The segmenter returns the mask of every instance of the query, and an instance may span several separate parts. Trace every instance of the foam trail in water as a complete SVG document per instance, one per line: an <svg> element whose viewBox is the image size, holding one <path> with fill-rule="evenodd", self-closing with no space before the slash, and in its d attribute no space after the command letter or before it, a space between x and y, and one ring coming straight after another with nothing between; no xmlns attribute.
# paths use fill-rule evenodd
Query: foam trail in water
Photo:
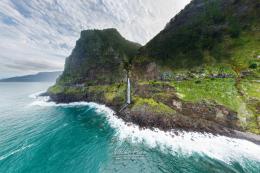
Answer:
<svg viewBox="0 0 260 173"><path fill-rule="evenodd" d="M66 107L81 106L88 106L96 109L96 112L105 115L111 127L117 130L117 136L121 141L128 140L134 143L143 143L147 145L152 148L159 147L163 151L180 152L184 154L191 154L195 152L203 155L203 154L215 159L221 160L229 163L235 160L237 161L241 161L246 158L255 161L260 162L260 146L246 140L231 138L223 136L217 136L210 134L204 134L196 132L190 132L178 131L178 135L175 131L171 131L165 132L158 129L150 130L152 129L140 129L139 126L130 123L126 123L121 119L116 116L114 111L104 105L100 105L95 103L82 102L78 102L66 104L56 104L53 102L46 102L47 98L43 97L44 98L39 98L34 102L30 105L47 106L62 106Z"/></svg>
<svg viewBox="0 0 260 173"><path fill-rule="evenodd" d="M40 91L35 93L34 93L30 95L29 94L29 98L31 98L35 99L39 98L41 94L45 93L47 91Z"/></svg>
<svg viewBox="0 0 260 173"><path fill-rule="evenodd" d="M11 152L6 154L2 156L0 156L0 161L5 159L19 152L24 150L33 146L31 143L30 145L24 146L16 150L12 151Z"/></svg>
<svg viewBox="0 0 260 173"><path fill-rule="evenodd" d="M112 110L108 108L103 105L99 105L95 103L89 103L89 107L90 106L97 108L97 112L104 112L106 115L110 124L114 128L119 130L117 131L119 139L123 140L128 139L135 143L143 142L153 148L156 147L160 147L163 151L168 150L176 151L181 152L185 154L191 154L195 152L202 154L208 155L209 157L213 158L227 162L231 162L233 160L241 160L241 158L245 158L254 160L260 162L260 146L248 141L244 140L231 138L223 136L217 136L210 134L204 134L196 132L190 132L178 131L178 135L175 131L171 131L165 132L158 129L150 130L152 129L140 129L137 125L125 123L122 119L117 118Z"/></svg>

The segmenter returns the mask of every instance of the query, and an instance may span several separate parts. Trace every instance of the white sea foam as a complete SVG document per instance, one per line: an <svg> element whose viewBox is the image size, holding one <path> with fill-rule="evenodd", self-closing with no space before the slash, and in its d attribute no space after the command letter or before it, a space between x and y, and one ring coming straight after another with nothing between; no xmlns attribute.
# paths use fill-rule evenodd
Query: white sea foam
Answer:
<svg viewBox="0 0 260 173"><path fill-rule="evenodd" d="M29 94L29 98L37 99L39 97L41 97L39 96L45 92L46 91L40 91L35 93L34 93L30 95Z"/></svg>
<svg viewBox="0 0 260 173"><path fill-rule="evenodd" d="M47 96L36 96L35 94L35 101L34 101L29 105L32 106L59 106L54 102L49 102L50 98Z"/></svg>
<svg viewBox="0 0 260 173"><path fill-rule="evenodd" d="M11 151L11 152L4 155L0 156L0 161L5 159L15 154L24 150L33 146L31 143L30 145L24 146L18 149Z"/></svg>
<svg viewBox="0 0 260 173"><path fill-rule="evenodd" d="M204 134L196 132L190 132L178 131L178 135L175 131L171 131L165 132L158 129L150 130L152 129L140 129L137 125L125 123L122 119L117 118L112 110L103 105L99 105L95 103L88 103L88 105L97 108L97 112L101 112L105 113L110 124L113 128L117 129L117 134L120 140L130 140L135 143L139 143L142 142L153 148L158 147L164 151L181 152L185 154L191 154L195 152L206 155L213 158L227 162L231 162L233 160L240 160L243 158L249 158L256 161L260 161L260 146L246 140L236 139L223 136L217 136L210 134Z"/></svg>
<svg viewBox="0 0 260 173"><path fill-rule="evenodd" d="M198 153L202 155L206 155L212 158L224 161L229 163L235 160L238 161L243 161L245 158L259 162L260 162L260 146L246 140L231 138L223 136L217 136L210 134L206 134L195 132L190 132L178 131L178 135L175 131L171 131L165 132L158 129L150 130L152 129L142 129L138 126L130 123L126 123L121 119L116 116L114 111L104 105L100 105L95 103L89 102L78 102L66 104L56 104L53 102L47 102L46 98L42 97L44 98L39 98L30 105L45 106L60 106L64 107L81 106L86 106L90 107L95 108L96 112L105 115L109 123L112 128L116 129L116 135L120 141L128 140L134 143L143 143L148 146L152 148L159 147L162 151L174 153L179 152L183 154L187 154Z"/></svg>

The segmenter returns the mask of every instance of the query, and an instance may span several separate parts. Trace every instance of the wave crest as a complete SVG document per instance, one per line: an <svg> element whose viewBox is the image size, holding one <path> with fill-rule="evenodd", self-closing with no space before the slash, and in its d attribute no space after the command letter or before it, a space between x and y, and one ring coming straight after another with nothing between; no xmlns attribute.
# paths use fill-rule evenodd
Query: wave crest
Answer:
<svg viewBox="0 0 260 173"><path fill-rule="evenodd" d="M53 102L49 102L49 97L38 97L30 106L57 106L66 107L83 106L87 106L95 109L96 112L105 116L108 122L112 128L116 129L116 137L121 141L127 140L133 143L143 143L151 148L159 147L163 152L169 152L169 151L173 154L176 152L181 152L181 153L190 155L196 152L202 155L206 155L212 158L224 161L230 163L235 160L240 161L246 158L260 162L260 146L246 140L238 139L206 133L192 132L178 131L174 130L166 132L158 129L147 129L141 128L134 124L125 122L121 119L117 117L114 111L104 105L99 104L91 102L77 102L66 104L57 104Z"/></svg>

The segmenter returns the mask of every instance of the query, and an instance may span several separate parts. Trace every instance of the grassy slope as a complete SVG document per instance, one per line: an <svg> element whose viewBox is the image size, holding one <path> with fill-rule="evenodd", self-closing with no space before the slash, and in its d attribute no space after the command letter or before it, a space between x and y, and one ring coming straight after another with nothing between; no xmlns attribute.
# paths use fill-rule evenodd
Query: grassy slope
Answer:
<svg viewBox="0 0 260 173"><path fill-rule="evenodd" d="M259 18L254 18L259 14L252 8L243 20L231 19L228 11L220 15L219 9L212 6L215 10L207 17L203 14L197 19L190 24L179 26L175 23L173 28L168 27L165 31L163 31L145 46L142 51L141 56L134 60L139 63L145 63L153 61L157 62L160 66L160 75L166 76L167 83L171 83L172 86L176 88L177 94L181 99L195 103L203 100L209 102L214 102L227 107L232 110L237 112L241 123L246 130L255 133L260 134L260 97L259 99L260 87L259 81L260 73L260 35ZM227 74L230 78L210 80L210 75ZM211 29L218 27L227 27L223 30L216 30L217 35L210 35ZM240 79L241 75L243 71L249 71L252 73L244 79ZM249 1L244 1L251 7L257 1ZM148 81L139 81L140 84L146 84L151 83ZM180 13L177 23L183 15ZM177 79L185 79L178 82ZM175 32L170 32L172 28ZM237 3L243 3L241 0ZM233 13L231 8L230 12Z"/></svg>
<svg viewBox="0 0 260 173"><path fill-rule="evenodd" d="M203 100L206 101L212 101L225 106L232 110L238 112L239 118L243 126L248 130L255 133L260 134L260 129L258 124L257 119L260 115L257 112L257 105L259 108L260 98L259 94L260 88L260 84L259 82L244 80L240 83L242 90L240 91L236 88L234 79L213 79L215 80L207 79L202 79L198 84L197 80L192 80L177 82L172 82L172 84L177 90L178 96L184 100L194 102L198 102ZM245 94L243 97L240 93L241 91ZM250 100L254 98L254 102Z"/></svg>
<svg viewBox="0 0 260 173"><path fill-rule="evenodd" d="M259 8L259 2L256 0L238 0L234 2L224 0L210 1L195 0L189 5L167 25L165 29L162 31L146 45L142 48L139 59L150 57L150 59L156 62L162 66L167 66L171 68L189 68L199 66L205 64L212 64L227 63L239 69L247 67L249 59L259 53L259 20L260 16L258 12Z"/></svg>
<svg viewBox="0 0 260 173"><path fill-rule="evenodd" d="M202 101L215 102L221 105L223 105L234 111L238 112L239 119L246 130L255 133L260 134L259 114L260 102L260 85L259 81L260 73L260 60L258 57L260 54L260 31L252 31L250 32L242 32L238 38L225 37L225 41L220 43L225 50L229 52L229 60L219 63L215 62L214 64L210 63L204 63L203 65L191 68L170 68L167 66L161 66L160 69L161 74L167 73L168 74L167 83L171 83L172 86L176 88L178 96L185 101L198 102ZM230 78L220 79L211 80L208 76L217 75L219 74L226 74L230 75ZM240 78L242 71L250 71L251 75L241 80L237 85L237 82ZM177 82L176 78L180 76L188 78L186 80ZM152 81L139 81L139 84L148 84ZM253 69L249 68L252 64L256 64L257 68ZM151 83L162 83L164 81L156 81ZM208 54L207 58L212 60L213 58ZM162 93L161 97L168 97ZM145 57L146 61L150 58ZM141 62L141 59L137 60Z"/></svg>
<svg viewBox="0 0 260 173"><path fill-rule="evenodd" d="M214 6L210 6L211 10L207 11L201 15L190 25L186 25L183 27L178 27L179 31L175 32L170 32L164 31L145 46L141 51L141 55L133 60L136 62L147 63L154 61L161 65L161 73L169 72L171 76L189 76L187 80L177 82L174 78L169 78L166 84L171 84L177 91L178 96L186 101L197 102L204 100L217 103L225 106L232 110L238 112L239 118L246 130L260 134L259 121L259 109L260 98L259 93L260 83L255 81L259 76L260 72L259 68L260 64L260 59L256 57L260 56L260 40L259 19L254 17L260 14L253 10L251 12L253 17L249 19L247 15L245 21L241 20L245 25L251 25L241 28L238 26L240 19L223 16L229 13L224 13ZM104 98L108 103L120 98L124 104L125 94L125 86L116 85L97 85L86 87L67 87L56 85L48 90L52 93L72 93L76 94L95 93L105 93ZM138 109L144 106L150 110L157 113L173 114L174 110L153 98L158 96L162 98L167 97L167 93L160 92L151 97L144 98L134 94L132 109ZM239 80L241 71L248 70L252 64L256 64L257 68L251 71L254 73L247 79ZM232 78L212 80L206 77L214 74L224 74L230 74ZM139 84L151 84L151 81L138 81ZM255 0L244 0L247 4L258 2ZM119 51L126 51L124 45ZM243 3L243 0L237 0L238 3ZM166 83L166 81L154 82L157 83ZM117 47L122 44L118 43ZM132 49L135 50L136 46Z"/></svg>
<svg viewBox="0 0 260 173"><path fill-rule="evenodd" d="M242 93L242 97L246 105L246 108L251 111L252 114L254 115L249 118L248 128L251 129L252 132L260 134L260 81L250 80L245 79L241 81L239 87Z"/></svg>
<svg viewBox="0 0 260 173"><path fill-rule="evenodd" d="M239 95L235 87L235 80L233 79L213 79L215 80L208 79L204 79L197 82L196 81L198 80L191 80L176 82L172 82L172 84L177 90L179 96L183 99L189 101L197 102L203 100L211 100L223 105L224 105L234 110L238 110L242 102L242 100Z"/></svg>
<svg viewBox="0 0 260 173"><path fill-rule="evenodd" d="M99 99L103 99L105 103L110 103L115 101L120 102L124 105L125 99L126 85L121 83L117 83L119 84L108 85L104 85L88 86L89 87L83 86L65 86L57 84L53 86L48 89L48 93L54 94L56 95L60 94L69 95L80 96L88 94L92 94L96 97L97 101ZM94 100L95 98L91 98Z"/></svg>
<svg viewBox="0 0 260 173"><path fill-rule="evenodd" d="M173 109L166 105L153 99L154 98L147 98L135 97L133 101L134 103L133 107L132 108L133 111L142 109L142 108L146 109L147 112L150 112L155 113L160 115L169 116L173 115L176 112Z"/></svg>

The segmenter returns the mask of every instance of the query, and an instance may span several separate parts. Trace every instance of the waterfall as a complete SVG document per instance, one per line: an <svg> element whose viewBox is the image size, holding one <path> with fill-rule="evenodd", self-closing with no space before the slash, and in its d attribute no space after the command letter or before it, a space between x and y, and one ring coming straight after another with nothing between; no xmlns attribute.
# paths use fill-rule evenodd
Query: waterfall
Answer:
<svg viewBox="0 0 260 173"><path fill-rule="evenodd" d="M131 105L131 87L130 80L127 76L127 94L126 92L127 96L126 94L127 98L126 103L123 105L119 111L120 112L126 108L130 103Z"/></svg>
<svg viewBox="0 0 260 173"><path fill-rule="evenodd" d="M127 78L127 104L130 104L131 102L131 87L130 80L131 79Z"/></svg>

